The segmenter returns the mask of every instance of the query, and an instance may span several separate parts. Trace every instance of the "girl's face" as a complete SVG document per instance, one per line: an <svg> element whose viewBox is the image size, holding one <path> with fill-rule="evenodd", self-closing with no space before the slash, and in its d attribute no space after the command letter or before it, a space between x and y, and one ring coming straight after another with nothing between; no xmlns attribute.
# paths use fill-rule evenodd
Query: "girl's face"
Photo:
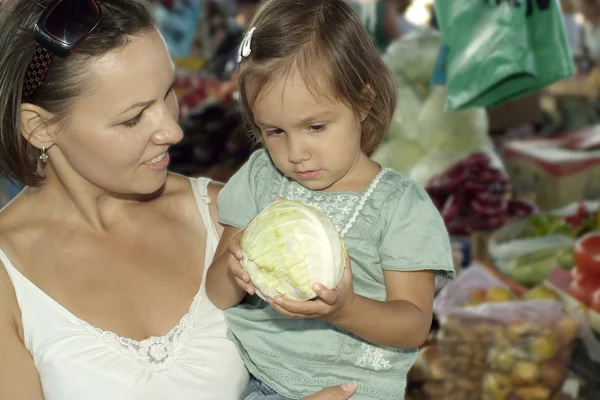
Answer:
<svg viewBox="0 0 600 400"><path fill-rule="evenodd" d="M166 170L169 158L167 152L169 146L181 140L182 132L177 122L178 108L172 88L174 77L174 68L162 37L157 32L153 31L132 38L126 46L108 53L89 64L89 89L75 103L71 120L66 130L59 132L55 138L55 145L48 150L51 166L64 183L80 189L87 187L96 191L123 194L147 194L155 192L165 184Z"/></svg>
<svg viewBox="0 0 600 400"><path fill-rule="evenodd" d="M286 175L311 190L339 191L350 190L351 183L360 171L357 166L368 157L361 151L361 117L343 102L312 93L299 74L291 72L286 78L277 78L261 90L253 106L254 120L260 128L262 139L275 165Z"/></svg>

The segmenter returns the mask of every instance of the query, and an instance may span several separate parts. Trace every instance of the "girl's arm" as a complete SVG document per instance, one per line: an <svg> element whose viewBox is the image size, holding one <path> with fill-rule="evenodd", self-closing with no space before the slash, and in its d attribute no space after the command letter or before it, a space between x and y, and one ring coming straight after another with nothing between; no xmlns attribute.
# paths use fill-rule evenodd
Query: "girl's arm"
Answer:
<svg viewBox="0 0 600 400"><path fill-rule="evenodd" d="M366 341L382 346L410 349L420 346L427 338L432 320L432 311L435 286L434 271L384 271L387 296L386 302L374 300L353 293L350 261L348 261L342 281L337 288L331 290L316 284L314 289L319 297L317 300L302 302L279 297L267 300L279 313L296 318L310 318L327 320L353 333Z"/></svg>
<svg viewBox="0 0 600 400"><path fill-rule="evenodd" d="M240 293L238 289L241 290L229 272L228 264L231 254L228 248L229 239L237 233L238 229L220 224L218 220L218 212L217 201L218 195L223 187L221 183L211 182L208 186L208 193L211 199L209 210L217 231L221 238L217 247L213 261L210 267L206 264L205 268L209 268L207 274L206 291L209 298L219 309L227 309L240 303L246 293Z"/></svg>
<svg viewBox="0 0 600 400"><path fill-rule="evenodd" d="M208 297L214 305L223 310L234 306L240 303L246 295L246 291L237 283L236 278L230 271L230 266L233 262L239 264L239 260L234 255L231 250L231 241L235 241L234 237L240 230L230 226L225 226L218 246L215 254L215 258L207 273L206 292Z"/></svg>
<svg viewBox="0 0 600 400"><path fill-rule="evenodd" d="M355 294L351 298L347 307L332 318L331 322L355 334L365 340L378 345L407 349L415 348L424 343L429 333L432 321L432 311L435 286L434 271L420 271L410 272L385 270L384 275L387 297L386 301L382 302L374 300Z"/></svg>

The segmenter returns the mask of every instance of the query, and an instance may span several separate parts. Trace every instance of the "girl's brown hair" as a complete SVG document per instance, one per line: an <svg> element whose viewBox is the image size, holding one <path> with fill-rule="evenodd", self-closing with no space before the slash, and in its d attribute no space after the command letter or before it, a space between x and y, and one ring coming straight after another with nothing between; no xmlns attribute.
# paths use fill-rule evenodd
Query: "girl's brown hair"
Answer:
<svg viewBox="0 0 600 400"><path fill-rule="evenodd" d="M95 31L68 57L54 57L43 83L28 99L23 98L22 92L26 70L33 55L36 44L33 34L34 25L51 0L0 0L0 42L2 47L0 53L0 175L12 180L19 181L30 186L38 186L44 178L37 173L37 160L40 152L21 135L20 118L20 107L23 102L35 104L55 115L54 122L67 123L71 107L77 96L94 84L86 80L89 63L95 58L126 44L131 36L155 28L152 12L145 0L103 0L99 2L102 12L102 17Z"/></svg>
<svg viewBox="0 0 600 400"><path fill-rule="evenodd" d="M261 5L249 26L255 28L250 45L251 53L241 61L238 79L241 111L254 137L260 140L260 130L254 121L252 106L264 86L272 82L274 78L284 76L292 70L299 72L310 89L318 90L320 95L331 96L348 104L357 112L366 112L367 116L362 125L361 148L369 157L382 142L394 111L396 99L396 90L393 78L354 11L344 0L267 0Z"/></svg>

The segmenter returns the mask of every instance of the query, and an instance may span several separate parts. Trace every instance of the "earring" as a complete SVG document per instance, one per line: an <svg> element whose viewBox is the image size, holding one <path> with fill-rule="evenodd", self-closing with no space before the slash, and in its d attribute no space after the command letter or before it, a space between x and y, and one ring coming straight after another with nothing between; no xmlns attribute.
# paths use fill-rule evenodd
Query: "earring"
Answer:
<svg viewBox="0 0 600 400"><path fill-rule="evenodd" d="M47 155L45 147L42 147L40 157L39 155L39 159L42 163L46 163L48 159L48 155Z"/></svg>

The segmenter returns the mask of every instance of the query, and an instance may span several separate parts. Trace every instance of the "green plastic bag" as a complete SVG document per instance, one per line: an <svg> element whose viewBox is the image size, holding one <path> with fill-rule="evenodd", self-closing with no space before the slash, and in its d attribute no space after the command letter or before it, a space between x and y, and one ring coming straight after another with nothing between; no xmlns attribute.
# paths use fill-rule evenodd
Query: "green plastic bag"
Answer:
<svg viewBox="0 0 600 400"><path fill-rule="evenodd" d="M446 84L448 91L446 106L449 110L458 110L473 107L493 107L536 91L554 82L567 78L575 72L565 33L562 16L558 0L435 0L435 8L445 49Z"/></svg>

